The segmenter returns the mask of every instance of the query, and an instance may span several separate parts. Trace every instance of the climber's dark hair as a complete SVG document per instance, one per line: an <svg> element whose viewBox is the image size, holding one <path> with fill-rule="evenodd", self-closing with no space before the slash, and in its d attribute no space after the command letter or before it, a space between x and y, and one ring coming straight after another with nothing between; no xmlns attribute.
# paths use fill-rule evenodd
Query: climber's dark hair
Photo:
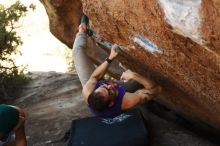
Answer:
<svg viewBox="0 0 220 146"><path fill-rule="evenodd" d="M107 100L107 102L99 92L94 92L94 91L89 95L88 100L88 102L89 106L93 108L95 110L99 112L100 112L106 109L110 103L110 100Z"/></svg>

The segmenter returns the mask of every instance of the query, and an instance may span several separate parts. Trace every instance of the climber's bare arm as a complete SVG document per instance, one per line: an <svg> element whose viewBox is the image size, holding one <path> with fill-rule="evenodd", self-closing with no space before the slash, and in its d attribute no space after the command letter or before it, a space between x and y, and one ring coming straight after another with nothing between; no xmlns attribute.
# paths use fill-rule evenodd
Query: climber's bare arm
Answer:
<svg viewBox="0 0 220 146"><path fill-rule="evenodd" d="M97 67L90 77L89 79L83 87L83 91L82 92L85 102L87 103L88 96L92 93L94 89L97 82L103 78L108 69L108 67L111 65L106 61L104 61L101 65ZM117 57L118 54L116 50L117 46L118 45L113 45L111 49L111 52L108 58L111 60L112 60Z"/></svg>
<svg viewBox="0 0 220 146"><path fill-rule="evenodd" d="M126 92L123 98L122 105L122 110L124 111L126 110L134 107L141 103L145 102L143 101L148 101L156 97L156 95L152 95L148 94L148 90L146 89L142 89L138 90L134 93Z"/></svg>
<svg viewBox="0 0 220 146"><path fill-rule="evenodd" d="M18 110L19 114L19 119L18 123L14 129L13 131L15 132L15 146L27 146L27 143L25 131L25 115L24 111L20 108L15 106L11 106L14 108Z"/></svg>

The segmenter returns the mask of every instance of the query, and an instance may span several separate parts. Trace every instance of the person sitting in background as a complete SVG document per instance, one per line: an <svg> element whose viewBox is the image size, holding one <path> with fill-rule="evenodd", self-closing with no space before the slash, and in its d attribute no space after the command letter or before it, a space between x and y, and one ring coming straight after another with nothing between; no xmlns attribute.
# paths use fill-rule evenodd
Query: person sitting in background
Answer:
<svg viewBox="0 0 220 146"><path fill-rule="evenodd" d="M27 146L27 143L25 133L25 125L24 127L25 119L25 115L23 111L19 108L14 106L2 104L0 104L0 146L10 146L14 145L17 146ZM14 141L13 136L15 136L15 140Z"/></svg>
<svg viewBox="0 0 220 146"><path fill-rule="evenodd" d="M86 44L86 35L88 20L87 16L84 15L81 20L81 24L79 26L79 31L76 36L73 47L73 57L76 70L80 80L83 87L82 93L84 100L88 105L90 110L97 116L106 118L110 117L111 118L116 116L120 114L124 111L134 107L139 104L146 100L150 100L160 93L161 87L154 82L148 78L146 78L137 73L133 72L130 70L125 71L121 76L121 81L103 80L103 78L107 71L112 61L117 57L118 53L117 51L118 47L116 44L112 46L110 54L108 58L100 65L96 69L89 59L85 52L87 47Z"/></svg>

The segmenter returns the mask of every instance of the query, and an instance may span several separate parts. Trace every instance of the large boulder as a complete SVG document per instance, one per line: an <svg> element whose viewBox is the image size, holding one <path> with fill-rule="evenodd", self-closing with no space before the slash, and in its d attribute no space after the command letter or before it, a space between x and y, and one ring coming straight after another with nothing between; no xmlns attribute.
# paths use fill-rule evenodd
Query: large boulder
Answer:
<svg viewBox="0 0 220 146"><path fill-rule="evenodd" d="M120 45L122 49L118 60L124 66L145 76L149 76L163 86L164 91L161 97L159 97L158 101L179 113L189 118L196 119L204 122L220 130L220 48L220 2L216 0L190 0L186 1L172 0L146 0L138 1L130 0L126 1L122 0L113 0L109 1L99 0L86 0L81 2L80 0L41 0L42 4L44 5L50 20L50 29L53 34L64 43L71 48L78 26L82 12L89 16L96 33L109 42L116 43ZM101 61L96 62L93 56L94 63L100 63Z"/></svg>

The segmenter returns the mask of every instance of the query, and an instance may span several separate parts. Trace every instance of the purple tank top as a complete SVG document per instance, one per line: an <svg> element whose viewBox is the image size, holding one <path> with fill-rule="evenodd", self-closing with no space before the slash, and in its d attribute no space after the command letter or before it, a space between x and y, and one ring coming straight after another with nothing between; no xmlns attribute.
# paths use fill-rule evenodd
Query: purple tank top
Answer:
<svg viewBox="0 0 220 146"><path fill-rule="evenodd" d="M122 111L121 108L123 97L124 96L126 91L124 90L126 89L117 83L118 82L111 81L110 82L113 82L115 83L118 90L118 96L116 97L116 101L114 105L111 107L101 112L99 112L95 110L90 106L89 107L90 111L96 115L96 116L106 118L111 118L116 116L120 114L121 114ZM95 90L99 87L105 83L109 82L109 81L107 80L101 80L99 81L98 81L94 89Z"/></svg>

